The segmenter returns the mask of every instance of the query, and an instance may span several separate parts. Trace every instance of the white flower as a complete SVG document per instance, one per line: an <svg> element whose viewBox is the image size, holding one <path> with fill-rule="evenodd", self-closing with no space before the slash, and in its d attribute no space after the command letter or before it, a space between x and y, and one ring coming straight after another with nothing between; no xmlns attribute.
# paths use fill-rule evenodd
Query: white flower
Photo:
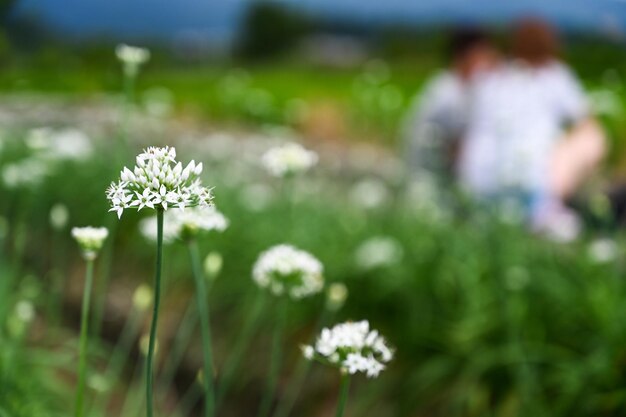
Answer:
<svg viewBox="0 0 626 417"><path fill-rule="evenodd" d="M149 147L136 158L136 165L132 171L125 166L120 175L120 180L109 187L106 194L111 203L111 211L115 211L120 218L124 209L133 208L141 209L145 207L162 209L166 210L172 206L182 209L195 206L207 207L212 205L212 196L211 189L202 186L198 177L202 170L202 163L197 164L192 160L184 169L181 163L176 161L176 150L172 147Z"/></svg>
<svg viewBox="0 0 626 417"><path fill-rule="evenodd" d="M372 237L361 244L355 251L355 262L361 269L368 270L393 265L399 263L403 255L403 251L402 247L398 241L390 237Z"/></svg>
<svg viewBox="0 0 626 417"><path fill-rule="evenodd" d="M291 142L281 146L270 149L262 156L262 163L271 175L278 177L282 177L307 171L315 165L318 161L318 155L314 152L306 149L300 144Z"/></svg>
<svg viewBox="0 0 626 417"><path fill-rule="evenodd" d="M281 244L271 248L260 255L253 268L252 278L261 288L267 288L276 295L288 294L291 298L298 299L312 295L321 291L324 283L323 276L323 267L320 261L308 253L286 244Z"/></svg>
<svg viewBox="0 0 626 417"><path fill-rule="evenodd" d="M30 301L24 300L20 300L15 306L15 314L18 319L26 323L30 322L34 319L35 315L35 310L33 305Z"/></svg>
<svg viewBox="0 0 626 417"><path fill-rule="evenodd" d="M94 260L98 252L102 247L104 242L108 235L108 230L103 227L98 228L92 227L74 227L71 232L72 236L78 243L83 253L83 256L88 260Z"/></svg>
<svg viewBox="0 0 626 417"><path fill-rule="evenodd" d="M10 188L29 187L37 187L49 174L48 164L40 160L33 157L30 157L14 163L6 164L2 170L2 179L6 186Z"/></svg>
<svg viewBox="0 0 626 417"><path fill-rule="evenodd" d="M350 191L349 197L354 205L367 209L374 209L380 207L391 199L391 194L386 184L382 180L376 179L364 179L355 184Z"/></svg>
<svg viewBox="0 0 626 417"><path fill-rule="evenodd" d="M50 211L49 216L50 223L54 229L59 230L65 228L69 219L69 212L67 207L64 204L58 203L51 207Z"/></svg>
<svg viewBox="0 0 626 417"><path fill-rule="evenodd" d="M259 212L267 208L271 203L274 198L274 190L266 184L259 183L247 185L241 188L239 197L242 205L251 212Z"/></svg>
<svg viewBox="0 0 626 417"><path fill-rule="evenodd" d="M615 241L607 238L599 238L589 243L588 251L590 258L596 262L601 263L607 263L613 261L617 257L618 253L618 247Z"/></svg>
<svg viewBox="0 0 626 417"><path fill-rule="evenodd" d="M330 329L323 329L314 346L303 346L302 351L306 359L316 359L328 364L339 368L351 374L355 374L359 372L365 373L369 378L378 376L381 371L385 369L385 364L393 359L393 352L376 330L370 330L368 321L350 322L337 325Z"/></svg>
<svg viewBox="0 0 626 417"><path fill-rule="evenodd" d="M196 207L185 210L177 209L168 210L165 214L164 219L163 238L164 242L170 243L177 239L186 239L195 236L200 233L204 233L212 231L223 232L228 226L228 220L222 213L218 211L212 206L208 207ZM157 220L156 216L152 216L141 221L139 225L140 231L146 239L156 241L157 237Z"/></svg>
<svg viewBox="0 0 626 417"><path fill-rule="evenodd" d="M32 150L38 152L41 157L56 161L73 160L78 161L87 159L92 155L93 147L89 137L83 131L76 129L72 129L54 130L50 128L37 128L31 130L28 134L25 140L28 147Z"/></svg>
<svg viewBox="0 0 626 417"><path fill-rule="evenodd" d="M140 65L146 63L150 58L150 51L145 48L130 46L125 44L121 44L116 47L115 52L116 56L123 64L125 73L130 76L136 75Z"/></svg>
<svg viewBox="0 0 626 417"><path fill-rule="evenodd" d="M315 353L315 349L311 346L308 346L306 345L301 347L303 354L304 357L308 360L312 360L314 357Z"/></svg>

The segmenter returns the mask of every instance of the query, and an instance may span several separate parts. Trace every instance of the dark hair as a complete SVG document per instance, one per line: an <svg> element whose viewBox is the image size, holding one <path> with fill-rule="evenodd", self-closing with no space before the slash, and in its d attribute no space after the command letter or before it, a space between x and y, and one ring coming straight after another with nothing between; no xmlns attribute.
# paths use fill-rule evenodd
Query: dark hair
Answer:
<svg viewBox="0 0 626 417"><path fill-rule="evenodd" d="M513 31L512 38L512 53L514 57L522 59L532 64L541 64L558 56L559 48L559 44L556 33L550 24L540 18L530 17L518 21Z"/></svg>
<svg viewBox="0 0 626 417"><path fill-rule="evenodd" d="M451 30L449 34L446 56L448 61L451 62L462 57L474 47L484 44L488 44L492 41L485 31L474 27L458 27Z"/></svg>

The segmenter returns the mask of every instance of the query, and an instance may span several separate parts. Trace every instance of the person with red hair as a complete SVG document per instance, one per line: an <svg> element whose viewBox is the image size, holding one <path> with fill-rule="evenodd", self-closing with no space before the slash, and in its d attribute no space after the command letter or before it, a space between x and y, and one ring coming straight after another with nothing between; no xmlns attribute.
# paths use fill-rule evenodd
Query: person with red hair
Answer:
<svg viewBox="0 0 626 417"><path fill-rule="evenodd" d="M463 139L458 168L459 179L466 189L481 199L512 199L518 201L532 226L559 239L568 240L576 236L579 228L577 217L564 203L580 186L583 181L598 165L605 153L605 142L603 130L593 117L586 95L578 80L566 64L559 59L559 43L552 26L539 19L524 19L517 23L512 34L510 59L491 72L473 90L467 128Z"/></svg>

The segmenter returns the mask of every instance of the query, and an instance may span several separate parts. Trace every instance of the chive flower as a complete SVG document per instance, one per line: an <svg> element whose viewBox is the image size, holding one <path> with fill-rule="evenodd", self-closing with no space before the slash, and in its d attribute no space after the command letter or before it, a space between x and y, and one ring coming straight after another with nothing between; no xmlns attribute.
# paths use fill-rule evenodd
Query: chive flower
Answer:
<svg viewBox="0 0 626 417"><path fill-rule="evenodd" d="M91 261L95 259L103 244L108 235L108 230L103 227L95 228L97 227L74 227L71 232L72 236L78 243L85 260Z"/></svg>
<svg viewBox="0 0 626 417"><path fill-rule="evenodd" d="M167 211L164 218L164 225L163 236L164 242L170 243L178 239L185 240L211 231L222 232L228 227L229 223L228 219L220 212L212 206L210 207L197 207L184 210L176 209ZM157 237L157 219L155 215L144 219L140 222L139 226L141 234L148 240L156 241Z"/></svg>
<svg viewBox="0 0 626 417"><path fill-rule="evenodd" d="M140 66L145 63L150 59L150 51L145 48L137 47L124 44L121 44L116 47L115 52L116 56L122 63L126 74L130 76L136 76Z"/></svg>
<svg viewBox="0 0 626 417"><path fill-rule="evenodd" d="M338 368L343 372L353 375L360 372L371 378L376 377L384 370L386 365L394 357L391 349L377 331L370 329L369 321L349 322L336 325L330 329L324 328L313 346L302 346L303 354L307 360L315 360Z"/></svg>
<svg viewBox="0 0 626 417"><path fill-rule="evenodd" d="M269 289L276 296L287 294L294 299L300 299L320 292L324 287L323 268L321 262L309 253L286 244L281 244L271 248L261 254L253 267L253 279L260 287Z"/></svg>
<svg viewBox="0 0 626 417"><path fill-rule="evenodd" d="M297 143L290 142L281 146L276 147L269 150L262 156L262 164L271 175L278 177L283 177L308 171L310 169L318 163L318 155L313 151L308 150L301 145Z"/></svg>
<svg viewBox="0 0 626 417"><path fill-rule="evenodd" d="M120 219L124 209L135 209L140 210L146 207L152 209L162 208L164 211L171 207L177 207L181 209L198 206L205 207L212 205L212 195L211 188L203 187L198 177L202 171L202 163L197 164L192 160L184 169L181 163L176 161L176 152L174 147L149 147L136 157L136 166L131 170L126 167L120 172L120 181L111 184L106 193L107 198L111 204L110 211L115 211Z"/></svg>

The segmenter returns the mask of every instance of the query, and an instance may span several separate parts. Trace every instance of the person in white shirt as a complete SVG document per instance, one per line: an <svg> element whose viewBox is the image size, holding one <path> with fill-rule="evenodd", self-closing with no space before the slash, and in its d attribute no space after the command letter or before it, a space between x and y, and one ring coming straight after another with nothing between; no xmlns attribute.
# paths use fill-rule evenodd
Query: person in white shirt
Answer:
<svg viewBox="0 0 626 417"><path fill-rule="evenodd" d="M529 220L534 227L552 233L554 228L567 224L568 235L575 234L575 219L564 203L576 190L589 172L595 168L604 154L604 138L602 130L592 117L585 93L573 73L556 56L557 45L556 38L548 25L538 20L525 20L519 23L513 34L513 56L510 61L499 66L475 84L471 94L468 120L458 165L458 176L464 187L477 197L490 199L514 196L524 208Z"/></svg>
<svg viewBox="0 0 626 417"><path fill-rule="evenodd" d="M497 60L498 52L487 35L482 31L471 28L458 28L450 35L448 49L449 67L437 74L428 81L421 94L417 96L406 117L402 131L410 176L428 175L432 177L450 179L453 175L458 144L466 129L469 106L469 91L474 80L483 72L494 65Z"/></svg>

